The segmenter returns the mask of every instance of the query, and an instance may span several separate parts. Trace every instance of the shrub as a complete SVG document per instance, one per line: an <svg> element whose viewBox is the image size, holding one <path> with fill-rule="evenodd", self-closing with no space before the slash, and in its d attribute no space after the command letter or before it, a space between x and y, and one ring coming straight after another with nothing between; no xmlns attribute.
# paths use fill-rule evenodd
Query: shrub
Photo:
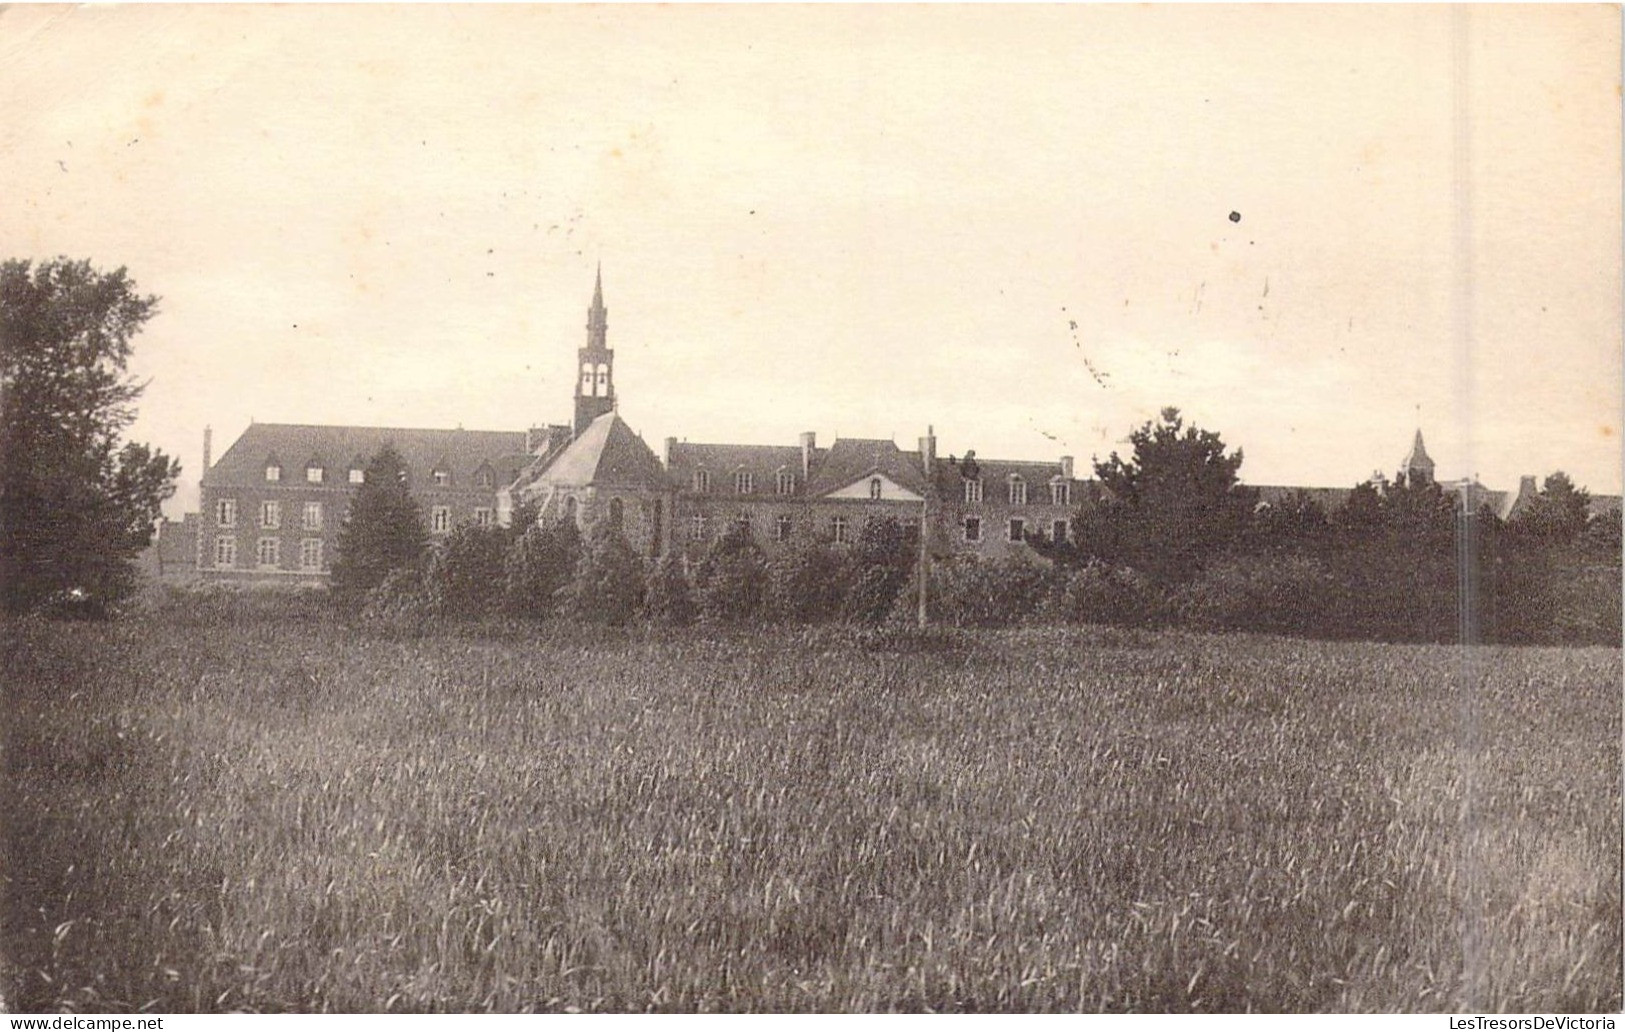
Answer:
<svg viewBox="0 0 1625 1032"><path fill-rule="evenodd" d="M556 520L541 526L532 525L510 545L505 558L503 586L504 607L509 614L534 619L545 618L556 611L560 592L568 586L574 574L581 550L580 534L572 521Z"/></svg>
<svg viewBox="0 0 1625 1032"><path fill-rule="evenodd" d="M643 612L650 621L666 626L687 626L696 619L697 608L680 555L668 553L649 570L644 593Z"/></svg>
<svg viewBox="0 0 1625 1032"><path fill-rule="evenodd" d="M503 599L499 588L503 580L508 534L499 528L464 525L454 530L432 553L424 577L425 590L431 603L444 615L461 618L475 618L489 614L500 607Z"/></svg>
<svg viewBox="0 0 1625 1032"><path fill-rule="evenodd" d="M1155 585L1148 577L1129 567L1095 561L1075 569L1060 571L1051 579L1051 589L1041 606L1041 615L1052 621L1130 626L1142 626L1159 622L1162 609L1161 596Z"/></svg>
<svg viewBox="0 0 1625 1032"><path fill-rule="evenodd" d="M1278 557L1232 557L1215 562L1173 595L1172 606L1180 621L1197 629L1226 629L1295 634L1313 634L1327 624L1328 602L1334 595L1334 584L1323 563L1306 556L1282 556Z"/></svg>
<svg viewBox="0 0 1625 1032"><path fill-rule="evenodd" d="M416 569L398 568L390 572L380 584L367 593L361 612L363 623L375 631L392 636L419 637L432 631L438 621L436 607L425 589L422 575Z"/></svg>
<svg viewBox="0 0 1625 1032"><path fill-rule="evenodd" d="M794 541L766 562L766 608L768 616L773 619L812 623L830 620L840 614L851 570L827 543L802 537Z"/></svg>
<svg viewBox="0 0 1625 1032"><path fill-rule="evenodd" d="M628 622L636 612L642 599L644 574L642 562L614 521L604 518L596 522L591 528L566 594L568 609L575 616L588 622L620 626Z"/></svg>
<svg viewBox="0 0 1625 1032"><path fill-rule="evenodd" d="M1031 559L1015 556L990 560L972 556L959 556L933 565L928 595L928 612L934 618L960 627L999 627L1018 622L1036 612L1045 594L1048 575L1045 567Z"/></svg>
<svg viewBox="0 0 1625 1032"><path fill-rule="evenodd" d="M847 578L849 586L842 607L844 618L855 623L878 624L886 618L904 585L909 581L914 562L914 552L910 536L894 517L866 521L851 557L851 570Z"/></svg>
<svg viewBox="0 0 1625 1032"><path fill-rule="evenodd" d="M767 581L766 564L760 549L755 543L747 525L740 523L733 526L715 542L701 563L696 580L697 593L701 611L707 620L724 623L751 622L763 615Z"/></svg>

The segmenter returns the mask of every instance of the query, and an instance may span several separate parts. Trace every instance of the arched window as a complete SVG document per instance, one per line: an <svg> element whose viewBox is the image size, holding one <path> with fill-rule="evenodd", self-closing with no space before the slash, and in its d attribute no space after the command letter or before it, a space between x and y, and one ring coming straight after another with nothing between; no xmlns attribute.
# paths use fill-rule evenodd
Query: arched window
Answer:
<svg viewBox="0 0 1625 1032"><path fill-rule="evenodd" d="M590 397L593 393L594 383L594 373L592 363L584 363L582 367L582 372L581 395Z"/></svg>
<svg viewBox="0 0 1625 1032"><path fill-rule="evenodd" d="M596 389L595 394L606 398L609 394L609 367L607 363L601 363L596 366Z"/></svg>
<svg viewBox="0 0 1625 1032"><path fill-rule="evenodd" d="M881 477L874 477L870 479L869 488L869 497L872 499L881 499L883 491L883 485Z"/></svg>
<svg viewBox="0 0 1625 1032"><path fill-rule="evenodd" d="M571 522L575 522L577 515L577 500L573 495L566 498L564 507L565 515Z"/></svg>
<svg viewBox="0 0 1625 1032"><path fill-rule="evenodd" d="M617 497L610 499L608 510L608 516L611 526L618 528L622 525L624 513L624 508L622 500Z"/></svg>

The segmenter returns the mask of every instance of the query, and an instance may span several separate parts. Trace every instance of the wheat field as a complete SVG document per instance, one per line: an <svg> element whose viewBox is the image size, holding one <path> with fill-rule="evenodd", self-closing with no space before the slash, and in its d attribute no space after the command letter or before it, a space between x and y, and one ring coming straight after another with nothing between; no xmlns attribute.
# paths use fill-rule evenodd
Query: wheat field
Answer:
<svg viewBox="0 0 1625 1032"><path fill-rule="evenodd" d="M1056 628L920 635L781 629L744 633L490 627L390 638L313 609L159 612L110 624L13 623L6 626L1 957L13 1009L204 1011L1595 1011L1620 1009L1620 651L1605 649L1468 649Z"/></svg>

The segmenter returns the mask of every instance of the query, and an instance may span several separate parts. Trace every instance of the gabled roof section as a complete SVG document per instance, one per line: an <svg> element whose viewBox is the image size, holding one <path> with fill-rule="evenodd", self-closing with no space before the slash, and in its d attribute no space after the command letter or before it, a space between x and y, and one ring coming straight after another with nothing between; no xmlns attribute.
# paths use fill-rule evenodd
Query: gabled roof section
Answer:
<svg viewBox="0 0 1625 1032"><path fill-rule="evenodd" d="M753 474L753 495L772 495L777 493L777 471L782 468L795 475L796 494L802 493L803 483L801 449L796 446L713 444L693 444L685 442L673 445L668 474L680 489L687 490L693 485L693 471L704 468L711 476L711 494L733 494L732 474L746 472Z"/></svg>
<svg viewBox="0 0 1625 1032"><path fill-rule="evenodd" d="M620 487L666 491L671 486L664 469L652 451L616 413L610 412L597 418L547 466L545 470L531 481L542 485Z"/></svg>
<svg viewBox="0 0 1625 1032"><path fill-rule="evenodd" d="M1027 483L1030 501L1044 496L1035 492L1046 491L1053 480L1064 479L1061 462L986 459L976 456L975 461L978 476L984 486L984 497L991 501L996 497L992 492L1004 491L1012 475L1018 476ZM961 483L964 479L964 460L955 456L952 461L939 458L934 466L934 477L937 488L944 498L953 499L960 497ZM1085 483L1085 479L1074 477L1068 481L1073 484Z"/></svg>
<svg viewBox="0 0 1625 1032"><path fill-rule="evenodd" d="M838 439L813 468L807 487L807 495L820 496L841 489L877 473L915 494L924 496L930 489L925 477L918 452L903 452L890 440L866 439Z"/></svg>
<svg viewBox="0 0 1625 1032"><path fill-rule="evenodd" d="M445 462L453 474L453 483L462 487L472 483L472 473L483 463L489 463L497 474L499 484L511 481L529 459L524 453L525 435L521 432L362 427L259 423L251 424L202 478L206 487L254 486L263 485L266 456L287 455L349 457L363 467L386 444L392 444L405 463L413 484L431 484L430 473L437 461Z"/></svg>

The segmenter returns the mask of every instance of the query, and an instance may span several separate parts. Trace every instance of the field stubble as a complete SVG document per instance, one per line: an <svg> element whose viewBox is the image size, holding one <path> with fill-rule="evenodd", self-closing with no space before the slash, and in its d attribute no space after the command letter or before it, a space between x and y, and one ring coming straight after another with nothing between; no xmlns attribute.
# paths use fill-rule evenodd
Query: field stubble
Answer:
<svg viewBox="0 0 1625 1032"><path fill-rule="evenodd" d="M1026 630L878 643L836 631L684 636L447 633L403 642L287 615L215 625L155 617L110 625L11 624L6 632L3 952L11 963L10 1003L21 1010L708 1010L1595 1011L1620 1009L1620 652L1606 649L1464 649L1082 630Z"/></svg>

